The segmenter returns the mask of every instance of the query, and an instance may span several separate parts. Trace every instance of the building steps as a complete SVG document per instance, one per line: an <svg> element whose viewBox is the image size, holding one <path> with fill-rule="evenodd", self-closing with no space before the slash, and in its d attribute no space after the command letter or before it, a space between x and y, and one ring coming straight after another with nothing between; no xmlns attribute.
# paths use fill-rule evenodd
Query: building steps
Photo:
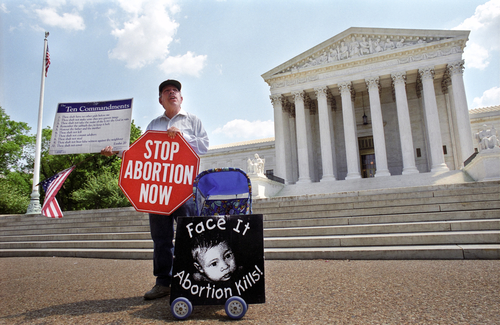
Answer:
<svg viewBox="0 0 500 325"><path fill-rule="evenodd" d="M395 189L373 190L274 198L254 200L253 213L264 214L264 242L266 259L433 259L500 258L500 182L468 183ZM147 214L137 212L132 208L65 212L63 219L53 219L40 216L16 215L0 216L0 257L52 256L127 259L151 259L153 250Z"/></svg>

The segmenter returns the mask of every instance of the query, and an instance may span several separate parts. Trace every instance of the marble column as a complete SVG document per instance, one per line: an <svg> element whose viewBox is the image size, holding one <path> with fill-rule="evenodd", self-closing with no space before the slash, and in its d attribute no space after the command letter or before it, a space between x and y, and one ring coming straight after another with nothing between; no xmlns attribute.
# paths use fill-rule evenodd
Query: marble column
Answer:
<svg viewBox="0 0 500 325"><path fill-rule="evenodd" d="M290 141L286 143L287 161L287 179L289 179L289 182L295 184L298 179L298 167L296 135L295 110L295 105L291 103L288 99L285 99L284 105L286 111L288 115L288 134L284 134Z"/></svg>
<svg viewBox="0 0 500 325"><path fill-rule="evenodd" d="M294 97L296 117L297 146L298 163L298 167L299 177L297 183L310 183L311 181L309 171L308 143L307 138L308 137L307 132L305 105L304 104L305 95L304 91L296 91L291 93Z"/></svg>
<svg viewBox="0 0 500 325"><path fill-rule="evenodd" d="M283 105L284 96L280 94L271 96L271 99L274 110L275 143L276 170L274 171L274 175L278 177L282 178L286 180L287 176L286 169L286 157L285 142L287 138L285 136L285 128L288 128L288 119L287 114L284 110Z"/></svg>
<svg viewBox="0 0 500 325"><path fill-rule="evenodd" d="M456 129L456 113L454 107L452 94L451 78L447 69L444 74L441 83L441 87L443 95L444 95L446 112L447 112L448 122L448 129L449 127L451 145L453 157L453 170L460 170L461 166L461 163L459 159L460 153L460 148L456 145L460 143L458 133Z"/></svg>
<svg viewBox="0 0 500 325"><path fill-rule="evenodd" d="M347 165L347 173L346 180L361 178L360 171L359 156L356 120L355 118L353 101L351 95L352 82L343 82L338 84L341 95L343 118L345 145Z"/></svg>
<svg viewBox="0 0 500 325"><path fill-rule="evenodd" d="M335 180L335 177L333 167L333 159L332 144L331 140L332 138L331 126L330 121L331 121L330 112L328 108L327 93L328 89L326 86L315 88L318 105L319 126L320 136L321 153L322 161L322 169L323 173L322 177L320 181L322 182L326 181Z"/></svg>
<svg viewBox="0 0 500 325"><path fill-rule="evenodd" d="M406 89L406 72L398 72L391 75L393 82L395 92L397 111L399 130L403 163L403 175L419 173L415 163L414 151L411 125Z"/></svg>
<svg viewBox="0 0 500 325"><path fill-rule="evenodd" d="M386 146L382 112L381 107L379 87L379 77L374 77L365 79L369 94L370 108L372 123L373 138L374 142L375 154L376 170L375 177L390 176L388 168Z"/></svg>
<svg viewBox="0 0 500 325"><path fill-rule="evenodd" d="M431 172L444 171L448 171L449 169L446 164L444 158L442 141L438 110L437 105L434 86L434 67L427 67L418 70L422 81L422 90L424 101L424 107L427 130L431 160Z"/></svg>
<svg viewBox="0 0 500 325"><path fill-rule="evenodd" d="M290 176L289 178L291 183L295 184L299 178L299 170L297 154L297 132L295 120L295 105L291 103L287 100L290 117L288 120L288 124L290 131L289 137L290 141L289 145L286 147L290 149L290 156L288 156L287 167L287 172L290 171ZM288 179L288 172L287 177Z"/></svg>
<svg viewBox="0 0 500 325"><path fill-rule="evenodd" d="M461 61L449 64L447 68L451 79L452 88L456 119L457 121L458 134L460 143L459 145L460 151L459 159L461 168L463 164L474 152L474 146L472 140L472 134L468 109L463 77L464 62L462 59Z"/></svg>
<svg viewBox="0 0 500 325"><path fill-rule="evenodd" d="M318 175L320 166L316 166L316 162L314 160L315 154L314 141L317 137L315 133L318 128L317 124L317 115L316 108L315 104L307 93L304 93L305 124L306 126L308 160L309 170L309 177L311 182L315 182L319 181Z"/></svg>
<svg viewBox="0 0 500 325"><path fill-rule="evenodd" d="M330 90L327 93L327 98L328 108L330 112L329 118L330 116L329 124L331 127L331 135L332 153L334 177L337 178L335 175L337 175L337 158L336 145L337 133L336 135L337 129L337 111L336 113L337 107L335 98L332 94Z"/></svg>

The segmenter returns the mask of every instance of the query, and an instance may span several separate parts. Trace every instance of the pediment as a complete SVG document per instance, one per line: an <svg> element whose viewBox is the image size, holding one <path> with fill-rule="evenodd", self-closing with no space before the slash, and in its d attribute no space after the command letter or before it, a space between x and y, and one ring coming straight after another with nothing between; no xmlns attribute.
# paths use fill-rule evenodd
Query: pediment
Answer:
<svg viewBox="0 0 500 325"><path fill-rule="evenodd" d="M274 78L327 67L348 67L354 64L364 64L360 61L372 62L396 56L401 60L412 60L411 56L418 60L440 55L463 52L470 31L442 30L400 29L378 28L366 28L352 27L286 62L261 76L267 81Z"/></svg>

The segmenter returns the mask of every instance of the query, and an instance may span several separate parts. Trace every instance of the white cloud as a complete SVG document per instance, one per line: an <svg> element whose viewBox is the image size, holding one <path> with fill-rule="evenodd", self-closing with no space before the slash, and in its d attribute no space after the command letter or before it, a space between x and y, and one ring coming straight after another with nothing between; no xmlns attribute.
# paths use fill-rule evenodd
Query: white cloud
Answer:
<svg viewBox="0 0 500 325"><path fill-rule="evenodd" d="M151 5L155 6L159 5L160 6L167 7L170 12L174 14L180 11L180 7L177 5L175 0L152 0L154 1L148 0L117 0L121 8L129 13L135 14L137 15L141 14L144 8Z"/></svg>
<svg viewBox="0 0 500 325"><path fill-rule="evenodd" d="M6 13L10 13L9 12L5 4L3 3L1 3L0 6L0 12Z"/></svg>
<svg viewBox="0 0 500 325"><path fill-rule="evenodd" d="M49 7L58 7L62 6L66 4L66 1L64 0L45 0L45 1Z"/></svg>
<svg viewBox="0 0 500 325"><path fill-rule="evenodd" d="M125 9L126 10L133 13L133 17L128 20L121 29L115 28L111 33L118 38L118 43L114 49L109 53L109 58L125 61L128 68L139 68L152 63L159 59L164 59L169 53L169 46L173 39L179 24L172 19L170 17L166 7L162 2L154 2L142 3L143 7L142 9L133 6L129 0Z"/></svg>
<svg viewBox="0 0 500 325"><path fill-rule="evenodd" d="M109 52L109 58L125 61L127 67L133 69L141 68L147 65L158 63L161 70L169 74L198 76L205 65L207 59L207 55L196 55L190 51L183 55L169 56L170 52L169 48L172 42L180 42L174 38L179 24L171 17L181 10L174 0L119 0L120 7L129 15L128 20L122 23L112 19L111 23L114 27L112 33L118 40L116 47ZM115 14L110 11L110 16Z"/></svg>
<svg viewBox="0 0 500 325"><path fill-rule="evenodd" d="M476 108L492 106L500 104L500 87L494 87L485 91L481 97L478 97L474 98L473 103L473 107L471 108Z"/></svg>
<svg viewBox="0 0 500 325"><path fill-rule="evenodd" d="M195 56L192 52L188 51L185 55L172 57L167 57L161 65L159 66L161 70L167 74L171 74L175 76L182 75L182 74L195 76L198 77L200 72L204 67L207 59L207 55L199 55Z"/></svg>
<svg viewBox="0 0 500 325"><path fill-rule="evenodd" d="M484 70L490 63L489 58L489 52L487 49L476 43L470 43L465 49L463 55L467 68L476 68L480 70Z"/></svg>
<svg viewBox="0 0 500 325"><path fill-rule="evenodd" d="M251 122L247 120L236 119L227 123L222 127L214 130L213 134L221 134L230 138L241 137L246 139L251 138L251 139L273 137L274 135L274 122L270 120L266 121L261 121L259 120Z"/></svg>
<svg viewBox="0 0 500 325"><path fill-rule="evenodd" d="M76 13L63 13L61 16L57 13L55 8L47 8L43 9L35 9L35 12L44 24L65 29L74 30L84 30L85 26L83 18Z"/></svg>
<svg viewBox="0 0 500 325"><path fill-rule="evenodd" d="M452 29L459 30L470 30L471 32L469 41L464 51L464 56L466 67L475 68L483 70L489 65L489 58L491 54L491 51L498 51L500 46L498 41L500 30L500 0L491 0L477 7L474 15L466 19L460 24Z"/></svg>

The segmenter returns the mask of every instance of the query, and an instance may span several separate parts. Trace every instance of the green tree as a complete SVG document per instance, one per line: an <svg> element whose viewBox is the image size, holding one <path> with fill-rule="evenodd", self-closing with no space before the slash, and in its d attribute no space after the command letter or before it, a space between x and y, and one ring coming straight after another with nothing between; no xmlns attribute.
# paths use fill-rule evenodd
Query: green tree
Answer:
<svg viewBox="0 0 500 325"><path fill-rule="evenodd" d="M10 120L10 117L6 114L4 109L0 106L0 175L6 175L12 171L20 171L24 165L22 160L25 146L33 142L34 138L28 135L30 128L27 123L21 122L17 122Z"/></svg>
<svg viewBox="0 0 500 325"><path fill-rule="evenodd" d="M13 172L5 176L0 178L0 214L25 214L30 201L31 185L31 179L26 179L20 172Z"/></svg>
<svg viewBox="0 0 500 325"><path fill-rule="evenodd" d="M30 146L36 139L32 136L28 135L30 128L27 123L12 121L1 106L0 109L0 205L0 214L12 214L25 213L29 202L29 194L31 193L32 181L32 171L29 167L30 162L26 160L26 154L29 150Z"/></svg>
<svg viewBox="0 0 500 325"><path fill-rule="evenodd" d="M92 175L81 189L75 190L72 194L72 199L79 202L85 208L91 209L112 208L125 207L132 206L119 187L116 173L111 172L109 169L98 175Z"/></svg>

